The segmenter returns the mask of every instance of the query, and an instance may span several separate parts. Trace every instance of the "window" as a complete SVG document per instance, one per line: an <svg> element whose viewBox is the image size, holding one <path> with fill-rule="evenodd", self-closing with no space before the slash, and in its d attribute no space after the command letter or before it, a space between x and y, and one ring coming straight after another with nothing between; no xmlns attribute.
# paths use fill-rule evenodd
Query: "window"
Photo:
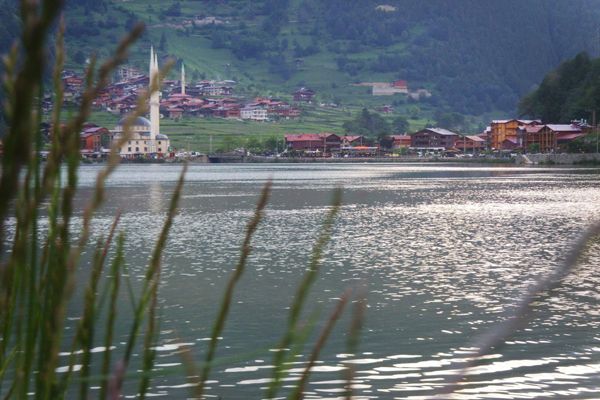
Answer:
<svg viewBox="0 0 600 400"><path fill-rule="evenodd" d="M135 143L137 146L138 142L137 139Z"/></svg>
<svg viewBox="0 0 600 400"><path fill-rule="evenodd" d="M137 152L139 152L139 147L136 147L135 150Z"/></svg>
<svg viewBox="0 0 600 400"><path fill-rule="evenodd" d="M148 148L146 147L144 147L144 152L147 152L148 150Z"/></svg>
<svg viewBox="0 0 600 400"><path fill-rule="evenodd" d="M128 150L126 151L131 152L132 151L130 146L129 148L128 146Z"/></svg>
<svg viewBox="0 0 600 400"><path fill-rule="evenodd" d="M161 141L158 141L159 146L161 143Z"/></svg>
<svg viewBox="0 0 600 400"><path fill-rule="evenodd" d="M158 151L159 153L163 151L162 150L161 148L158 148Z"/></svg>
<svg viewBox="0 0 600 400"><path fill-rule="evenodd" d="M131 144L131 140L130 141L129 139L128 144Z"/></svg>

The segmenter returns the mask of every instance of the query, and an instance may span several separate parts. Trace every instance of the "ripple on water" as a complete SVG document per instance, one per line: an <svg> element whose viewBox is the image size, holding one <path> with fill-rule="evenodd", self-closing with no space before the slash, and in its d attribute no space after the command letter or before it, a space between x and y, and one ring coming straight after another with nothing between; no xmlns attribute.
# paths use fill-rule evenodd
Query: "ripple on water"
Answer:
<svg viewBox="0 0 600 400"><path fill-rule="evenodd" d="M271 177L274 182L273 196L253 241L253 249L219 346L220 356L240 360L213 369L215 379L207 390L208 396L227 398L254 398L271 382L273 351L282 335L291 298L310 257L322 221L329 208L331 190L339 185L344 186L344 202L329 245L324 249L322 270L306 306L327 315L347 286L366 286L369 306L360 345L361 352L354 354L345 345L346 320L342 320L313 370L306 399L343 398L344 373L350 365L355 371L353 387L356 398L428 398L456 375L475 349L469 347L477 336L505 317L520 294L564 259L565 252L589 222L600 218L600 176L597 169L395 165L274 166L192 166L163 258L161 295L164 312L159 346L162 368L181 368L178 352L188 349L201 361L223 288L237 262L245 228L262 184ZM554 296L538 300L529 325L509 339L506 346L476 362L467 381L460 383L455 399L509 398L590 398L597 394L600 353L600 338L595 336L600 326L600 279L594 266L600 263L600 244L593 244L576 272L567 277ZM140 282L167 209L169 196L181 168L174 166L124 166L108 182L109 201L94 224L97 231L107 232L117 208L123 209L120 226L127 233L126 254L132 280ZM185 398L189 384L167 378L155 380L152 394L170 398ZM305 349L296 358L284 385L295 384L304 369L309 350ZM95 170L91 168L81 176L81 202L89 193ZM315 322L320 327L325 316Z"/></svg>

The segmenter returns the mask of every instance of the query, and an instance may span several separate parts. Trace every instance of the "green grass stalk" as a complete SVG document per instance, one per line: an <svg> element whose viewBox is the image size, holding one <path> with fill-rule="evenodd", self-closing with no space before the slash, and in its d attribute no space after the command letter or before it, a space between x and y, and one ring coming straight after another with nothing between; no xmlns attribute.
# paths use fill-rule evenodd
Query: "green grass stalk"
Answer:
<svg viewBox="0 0 600 400"><path fill-rule="evenodd" d="M334 222L341 206L341 189L336 189L333 196L332 205L325 219L318 239L313 248L309 264L303 279L297 289L288 317L287 328L275 354L273 363L274 367L271 384L269 386L266 393L266 398L270 399L274 398L281 384L281 381L284 376L286 368L285 364L287 352L285 349L289 348L294 342L296 338L299 321L303 307L311 287L318 275L323 251L330 239L332 232Z"/></svg>
<svg viewBox="0 0 600 400"><path fill-rule="evenodd" d="M111 268L110 277L110 300L107 314L108 316L104 336L104 352L101 370L102 376L102 380L99 398L105 400L107 396L108 380L110 369L111 353L111 349L114 332L114 328L117 312L117 302L120 285L121 272L124 261L123 250L126 236L122 233L118 236L116 252Z"/></svg>
<svg viewBox="0 0 600 400"><path fill-rule="evenodd" d="M185 164L172 197L167 217L158 240L155 246L146 275L140 300L136 308L134 313L132 326L122 362L122 368L126 369L129 364L133 351L138 333L146 313L150 313L153 318L152 310L156 304L154 300L157 296L158 286L160 282L161 259L166 243L169 231L176 213L179 200L183 189L183 185L187 168L187 164ZM153 341L148 340L144 349L144 372L150 372L153 362L152 347L147 344ZM122 387L124 374L120 373L120 367L115 372L113 389L119 394ZM145 373L140 384L141 394L146 390L142 389L149 384L149 376ZM155 326L155 322L150 321L147 336L154 337L155 333L153 330Z"/></svg>
<svg viewBox="0 0 600 400"><path fill-rule="evenodd" d="M272 183L269 179L263 188L253 216L246 227L246 232L241 251L241 255L233 274L229 280L213 327L210 342L205 359L205 363L200 377L200 381L196 391L196 397L202 398L206 380L207 380L211 370L211 364L213 361L218 343L218 338L223 331L228 314L233 298L235 288L245 269L247 261L252 249L251 244L252 238L264 214L264 208L266 207L271 190Z"/></svg>
<svg viewBox="0 0 600 400"><path fill-rule="evenodd" d="M342 314L345 307L348 302L349 297L349 293L347 290L341 297L318 338L312 351L306 366L301 376L301 378L294 392L291 397L293 399L299 400L303 399L303 393L309 378L310 372L318 359L319 355L334 327L336 323Z"/></svg>

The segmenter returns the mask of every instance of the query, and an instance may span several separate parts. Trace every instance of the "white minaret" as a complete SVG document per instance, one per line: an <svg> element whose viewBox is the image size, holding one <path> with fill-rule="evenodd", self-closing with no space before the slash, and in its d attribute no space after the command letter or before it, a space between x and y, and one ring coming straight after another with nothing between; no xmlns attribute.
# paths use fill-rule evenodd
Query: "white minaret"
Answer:
<svg viewBox="0 0 600 400"><path fill-rule="evenodd" d="M185 70L183 62L182 61L181 72L181 94L184 95L186 94L186 90L185 85L186 87L185 74Z"/></svg>
<svg viewBox="0 0 600 400"><path fill-rule="evenodd" d="M150 95L149 108L150 108L151 136L151 140L154 141L156 137L160 132L160 113L159 115L160 100L159 91L157 87L157 90L153 90ZM151 49L150 65L149 74L150 80L149 89L155 79L159 79L159 71L158 66L157 55L154 51L152 46ZM160 88L160 82L159 85Z"/></svg>

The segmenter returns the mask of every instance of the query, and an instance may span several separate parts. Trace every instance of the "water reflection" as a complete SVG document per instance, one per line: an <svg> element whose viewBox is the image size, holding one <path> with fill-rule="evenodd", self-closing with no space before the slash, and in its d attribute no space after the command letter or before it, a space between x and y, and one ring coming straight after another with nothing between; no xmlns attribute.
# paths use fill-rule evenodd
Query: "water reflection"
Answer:
<svg viewBox="0 0 600 400"><path fill-rule="evenodd" d="M273 177L273 194L263 223L258 230L247 273L243 276L220 347L219 356L239 360L215 369L208 394L229 399L258 398L270 381L272 350L281 336L293 291L303 272L330 201L331 190L341 184L344 188L344 205L325 257L322 273L311 294L310 307L327 314L346 287L367 284L369 306L359 354L349 354L345 347L345 332L349 321L343 319L314 369L306 398L317 399L342 397L343 371L350 364L357 370L353 388L357 398L430 398L471 354L473 338L506 316L516 298L536 279L560 262L569 246L590 221L600 219L600 176L597 169L555 168L476 167L457 165L365 165L339 165L193 166L188 173L186 187L165 254L162 288L163 319L158 356L160 368L181 367L179 352L188 349L201 361L213 318L226 281L236 263L246 222L250 217L262 183ZM568 277L555 296L539 301L530 324L493 354L482 358L453 397L458 399L517 398L589 398L599 391L600 352L600 279L594 268L599 262L600 244L594 244L577 272ZM108 182L109 200L95 226L106 231L117 208L123 209L121 226L127 231L127 257L132 278L140 280L181 167L159 165L123 166ZM185 399L190 387L183 377L174 374L153 380L152 394ZM89 195L96 167L85 167L81 179L81 200ZM307 354L300 354L291 366L287 387L299 379ZM138 207L135 198L147 198L148 208Z"/></svg>

